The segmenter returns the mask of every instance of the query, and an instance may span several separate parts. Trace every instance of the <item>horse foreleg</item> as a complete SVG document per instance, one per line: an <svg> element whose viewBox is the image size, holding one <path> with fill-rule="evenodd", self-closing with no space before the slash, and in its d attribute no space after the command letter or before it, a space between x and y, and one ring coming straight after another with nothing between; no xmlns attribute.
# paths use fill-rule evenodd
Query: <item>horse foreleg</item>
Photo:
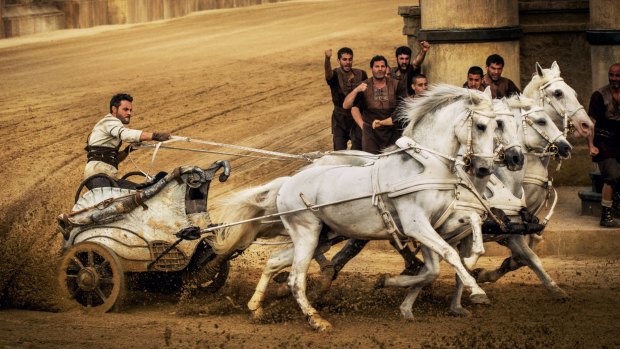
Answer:
<svg viewBox="0 0 620 349"><path fill-rule="evenodd" d="M543 239L542 235L536 234L531 234L527 236L529 236L529 240L528 245L530 249L534 250L539 243L543 241Z"/></svg>
<svg viewBox="0 0 620 349"><path fill-rule="evenodd" d="M490 302L484 290L478 286L475 279L469 274L463 265L458 254L446 241L441 238L433 228L427 218L421 213L417 212L413 214L413 219L401 221L408 235L416 239L439 255L442 258L452 265L456 272L463 282L465 287L471 291L470 299L475 304L489 304Z"/></svg>
<svg viewBox="0 0 620 349"><path fill-rule="evenodd" d="M508 240L508 246L513 252L513 259L516 259L520 265L527 265L538 277L546 289L550 292L553 299L560 300L566 300L570 298L570 296L558 286L544 269L542 262L535 252L527 244L523 236L514 236Z"/></svg>
<svg viewBox="0 0 620 349"><path fill-rule="evenodd" d="M480 256L485 253L483 242L482 229L481 231L482 222L479 215L473 212L469 216L470 220L470 224L472 231L471 235L472 241L471 248L469 256L463 258L463 262L466 268L470 270L474 267Z"/></svg>
<svg viewBox="0 0 620 349"><path fill-rule="evenodd" d="M456 316L470 316L471 312L462 307L461 301L464 287L462 282L460 278L455 275L456 284L455 288L455 292L451 301L449 313Z"/></svg>
<svg viewBox="0 0 620 349"><path fill-rule="evenodd" d="M389 240L392 247L397 250L403 259L405 264L404 270L400 273L403 275L408 275L412 276L418 274L423 266L424 266L424 262L417 258L415 254L411 249L409 244L405 244L405 245L401 250L394 239Z"/></svg>
<svg viewBox="0 0 620 349"><path fill-rule="evenodd" d="M294 255L294 249L291 247L286 249L278 250L271 254L264 268L263 272L253 295L248 303L248 307L252 314L252 318L255 320L259 320L264 316L262 303L264 302L265 294L269 282L275 273L292 264Z"/></svg>
<svg viewBox="0 0 620 349"><path fill-rule="evenodd" d="M439 274L440 268L440 259L438 255L425 247L422 247L422 251L425 263L420 272L420 275L426 275L426 279L411 286L407 295L399 307L400 312L406 320L414 320L413 311L413 305L421 290L427 285L433 282ZM411 276L400 276L404 278Z"/></svg>
<svg viewBox="0 0 620 349"><path fill-rule="evenodd" d="M421 250L424 257L424 263L421 269L417 275L405 275L403 274L391 277L387 274L381 275L376 285L377 288L390 287L407 287L419 285L424 286L430 284L438 277L439 267L433 264L435 260L438 260L438 256L426 247L422 246ZM413 305L415 298L411 301Z"/></svg>

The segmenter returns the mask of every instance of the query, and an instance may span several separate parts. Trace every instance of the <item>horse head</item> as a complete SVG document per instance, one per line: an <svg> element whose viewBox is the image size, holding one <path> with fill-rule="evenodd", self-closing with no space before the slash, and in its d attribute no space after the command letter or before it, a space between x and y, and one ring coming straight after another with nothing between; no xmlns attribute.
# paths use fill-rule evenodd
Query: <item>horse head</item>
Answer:
<svg viewBox="0 0 620 349"><path fill-rule="evenodd" d="M495 156L494 151L494 139L497 131L498 125L495 119L496 116L493 107L492 97L489 86L484 92L472 90L466 90L469 96L469 102L466 106L468 111L455 130L456 137L461 145L465 146L466 152L462 159L468 167L470 167L474 174L479 177L486 177L493 173Z"/></svg>
<svg viewBox="0 0 620 349"><path fill-rule="evenodd" d="M513 96L508 101L509 106L514 110L521 132L521 141L527 151L543 155L554 155L556 154L562 158L568 158L571 154L572 147L566 138L543 108L537 106L533 100L522 96Z"/></svg>
<svg viewBox="0 0 620 349"><path fill-rule="evenodd" d="M594 126L583 107L578 101L576 92L560 77L560 70L558 64L554 61L550 69L544 69L536 62L536 71L533 75L532 79L524 89L523 94L527 97L537 100L539 104L544 107L546 112L552 117L556 125L563 130L565 137L574 126L576 136L588 137L593 132Z"/></svg>
<svg viewBox="0 0 620 349"><path fill-rule="evenodd" d="M496 117L497 128L496 133L496 138L503 151L503 155L500 160L504 162L510 171L518 171L522 169L524 162L524 155L522 149L517 126L513 113L508 106L506 98L493 100L493 106Z"/></svg>

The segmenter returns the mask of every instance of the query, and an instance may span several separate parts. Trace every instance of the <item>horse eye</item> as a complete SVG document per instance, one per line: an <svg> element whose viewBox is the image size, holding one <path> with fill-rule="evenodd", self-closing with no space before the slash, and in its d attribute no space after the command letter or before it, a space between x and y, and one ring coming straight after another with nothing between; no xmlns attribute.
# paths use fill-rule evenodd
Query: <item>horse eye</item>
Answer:
<svg viewBox="0 0 620 349"><path fill-rule="evenodd" d="M561 98L563 96L563 92L560 90L556 90L553 92L553 96L556 98Z"/></svg>
<svg viewBox="0 0 620 349"><path fill-rule="evenodd" d="M486 125L481 124L477 124L476 126L479 131L485 131L486 129Z"/></svg>
<svg viewBox="0 0 620 349"><path fill-rule="evenodd" d="M541 126L545 126L546 124L546 120L542 119L538 120L537 119L536 124L537 124Z"/></svg>

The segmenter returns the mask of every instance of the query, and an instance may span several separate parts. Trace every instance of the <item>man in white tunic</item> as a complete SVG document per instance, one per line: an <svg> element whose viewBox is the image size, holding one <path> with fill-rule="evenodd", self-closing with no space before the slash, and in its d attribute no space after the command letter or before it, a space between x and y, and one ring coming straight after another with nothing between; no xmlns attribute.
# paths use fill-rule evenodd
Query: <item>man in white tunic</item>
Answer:
<svg viewBox="0 0 620 349"><path fill-rule="evenodd" d="M118 181L118 163L124 160L131 150L130 144L122 151L119 150L123 141L129 143L133 143L152 140L157 141L164 141L170 139L170 134L163 132L154 132L154 133L126 128L124 125L129 124L132 114L132 107L133 97L127 94L115 94L110 101L110 113L108 114L96 124L88 137L86 148L88 161L84 170L84 179L92 176L96 174L104 174ZM100 186L105 185L99 180L95 179L94 186ZM104 179L103 183L109 182Z"/></svg>

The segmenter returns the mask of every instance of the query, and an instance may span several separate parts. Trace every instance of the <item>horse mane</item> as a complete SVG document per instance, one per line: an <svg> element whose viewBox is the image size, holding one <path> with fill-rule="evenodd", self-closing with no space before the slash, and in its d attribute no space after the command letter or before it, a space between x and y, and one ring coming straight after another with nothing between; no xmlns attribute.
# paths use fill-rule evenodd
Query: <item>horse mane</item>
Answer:
<svg viewBox="0 0 620 349"><path fill-rule="evenodd" d="M543 74L541 77L536 71L532 75L532 79L525 87L522 94L529 96L535 96L539 88L553 79L560 77L560 71L558 66L556 62L553 63L552 68L542 69Z"/></svg>
<svg viewBox="0 0 620 349"><path fill-rule="evenodd" d="M427 115L432 114L448 105L461 100L470 100L468 107L471 110L480 110L488 108L492 108L492 101L479 91L466 89L446 84L440 84L438 85L433 85L418 98L406 98L402 100L394 114L396 119L405 121L406 125L403 132L404 136L411 136L415 125Z"/></svg>
<svg viewBox="0 0 620 349"><path fill-rule="evenodd" d="M515 94L513 95L507 99L507 103L510 108L528 108L537 104L533 99L527 97L526 98L524 94Z"/></svg>

